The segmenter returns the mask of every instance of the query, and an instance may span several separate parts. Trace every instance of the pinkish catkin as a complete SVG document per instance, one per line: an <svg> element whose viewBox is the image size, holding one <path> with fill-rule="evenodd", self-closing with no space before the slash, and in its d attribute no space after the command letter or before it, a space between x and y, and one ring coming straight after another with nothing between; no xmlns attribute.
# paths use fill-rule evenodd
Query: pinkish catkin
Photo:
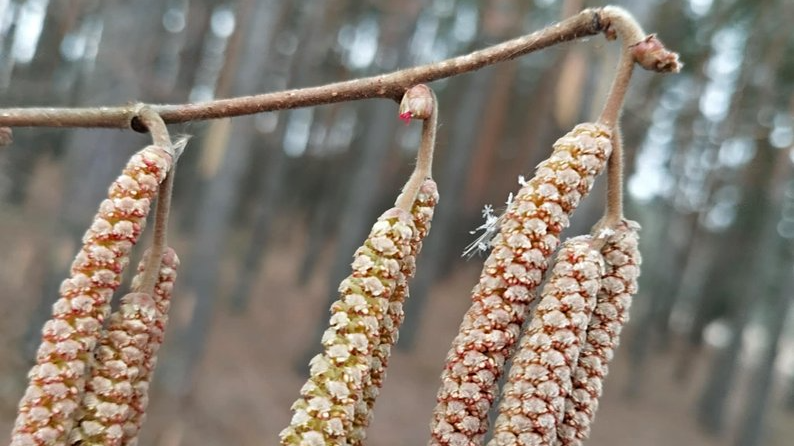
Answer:
<svg viewBox="0 0 794 446"><path fill-rule="evenodd" d="M573 390L566 400L564 421L558 430L560 445L579 445L588 437L602 391L603 381L608 372L608 366L619 343L619 337L623 326L627 323L632 297L638 291L638 279L640 272L641 256L638 248L639 226L636 222L624 220L619 226L612 228L606 236L606 242L601 250L604 258L606 267L594 311L587 329L585 341L573 377Z"/></svg>
<svg viewBox="0 0 794 446"><path fill-rule="evenodd" d="M173 249L167 248L163 256L153 296L139 292L147 259L151 250L147 250L132 281L132 292L122 297L119 310L110 315L108 326L104 331L94 355L94 360L79 411L77 423L69 436L69 444L116 446L134 444L143 419L147 401L148 387L156 359L156 354L162 341L178 259Z"/></svg>
<svg viewBox="0 0 794 446"><path fill-rule="evenodd" d="M593 245L593 239L589 236L581 236L567 240L558 252L551 276L543 289L540 301L520 342L502 392L502 398L498 408L499 413L494 426L494 435L488 446L551 446L556 444L558 426L562 421L566 397L570 394L572 386L571 379L573 369L576 365L604 272L604 263L601 255Z"/></svg>
<svg viewBox="0 0 794 446"><path fill-rule="evenodd" d="M123 445L130 446L137 444L139 432L145 419L145 413L149 399L149 388L157 361L157 354L162 344L167 323L169 318L168 314L170 307L174 284L177 276L177 272L180 262L176 252L168 246L163 253L158 276L155 286L153 296L155 307L155 316L152 325L148 326L149 339L144 351L146 359L143 363L141 372L133 382L133 392L130 405L131 413L123 428L124 434ZM136 289L142 283L147 256L151 253L147 250L138 267L138 273L132 282L132 288Z"/></svg>
<svg viewBox="0 0 794 446"><path fill-rule="evenodd" d="M36 357L36 363L29 373L29 384L19 404L18 413L12 434L11 446L24 446L64 444L73 427L75 414L84 393L88 368L104 322L110 311L110 298L120 284L121 274L129 261L129 252L143 230L151 202L172 164L172 158L168 150L157 146L149 146L132 156L122 173L110 187L108 198L101 203L97 214L83 238L83 245L71 267L71 276L63 282L60 288L60 298L53 306L53 317L43 327L43 338Z"/></svg>
<svg viewBox="0 0 794 446"><path fill-rule="evenodd" d="M458 334L453 341L441 378L442 384L437 396L438 403L432 414L430 445L451 446L480 446L488 427L488 412L497 394L497 383L503 372L505 362L512 352L529 307L536 295L536 290L547 267L547 259L558 246L560 233L568 224L569 216L592 187L595 177L603 171L611 150L610 129L598 124L587 123L578 125L555 143L552 155L538 166L535 177L522 187L503 215L499 232L491 242L492 252L485 262L479 281L472 291L472 305L465 315Z"/></svg>

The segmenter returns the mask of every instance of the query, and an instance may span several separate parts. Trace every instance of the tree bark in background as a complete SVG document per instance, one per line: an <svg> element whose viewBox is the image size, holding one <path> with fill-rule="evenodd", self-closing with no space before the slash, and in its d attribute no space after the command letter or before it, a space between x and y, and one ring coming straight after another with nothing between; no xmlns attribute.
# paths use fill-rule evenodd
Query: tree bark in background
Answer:
<svg viewBox="0 0 794 446"><path fill-rule="evenodd" d="M755 159L748 170L748 180L745 186L746 194L739 209L737 220L731 239L737 247L737 255L730 257L729 274L719 278L737 292L736 301L732 303L730 310L730 339L728 345L722 351L718 352L711 366L708 380L701 394L698 404L698 420L702 426L710 432L718 433L724 430L727 403L732 394L735 378L740 366L739 359L743 341L743 333L755 306L759 287L767 286L765 270L767 263L765 256L774 249L775 245L781 242L776 231L778 215L771 210L775 204L769 199L769 192L774 187L776 179L772 175L777 152L771 147L765 145L759 148Z"/></svg>
<svg viewBox="0 0 794 446"><path fill-rule="evenodd" d="M265 256L272 223L287 174L287 156L283 146L286 129L292 114L301 112L286 111L281 114L276 131L270 140L275 149L270 157L256 194L257 199L254 206L254 218L253 227L242 262L239 266L235 288L231 294L231 304L234 311L241 312L247 308L250 300L251 288L261 269L262 260ZM337 27L336 21L341 19L341 15L329 14L329 10L338 9L331 0L307 8L298 30L298 46L285 76L289 81L285 88L295 88L323 83L323 71L319 67L326 52L330 50L330 42L334 42L333 33Z"/></svg>
<svg viewBox="0 0 794 446"><path fill-rule="evenodd" d="M197 364L201 356L209 330L218 279L218 268L224 256L226 241L229 234L230 220L239 191L239 181L248 164L253 126L253 117L242 117L235 120L221 161L199 203L195 234L194 238L202 242L194 244L185 269L185 287L181 289L183 297L192 300L192 316L187 327L177 333L174 345L179 345L178 351L172 351L162 371L162 376L169 391L179 396L185 395L192 386ZM257 2L247 19L242 22L237 32L243 33L240 63L232 93L236 95L252 94L258 91L261 85L261 74L268 59L269 37L268 32L276 15L272 13L278 8L272 1ZM239 6L244 11L246 6L244 1Z"/></svg>
<svg viewBox="0 0 794 446"><path fill-rule="evenodd" d="M739 429L736 446L758 446L764 443L765 423L769 409L771 395L775 377L777 356L780 350L781 337L785 327L790 305L793 279L791 266L790 245L777 238L768 266L769 276L767 291L768 296L765 323L768 338L767 343L762 352L761 360L752 377Z"/></svg>

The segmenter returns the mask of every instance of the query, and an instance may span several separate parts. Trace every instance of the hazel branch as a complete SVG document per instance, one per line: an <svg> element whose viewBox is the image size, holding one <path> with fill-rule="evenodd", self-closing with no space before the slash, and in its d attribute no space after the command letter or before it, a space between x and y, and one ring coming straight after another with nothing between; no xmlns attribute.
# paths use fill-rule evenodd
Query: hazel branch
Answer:
<svg viewBox="0 0 794 446"><path fill-rule="evenodd" d="M682 66L677 54L666 49L654 34L646 35L639 25L624 9L608 6L603 9L603 14L607 20L605 32L607 39L622 38L622 50L616 73L598 122L612 129L612 142L613 150L608 163L607 204L604 219L598 224L603 228L611 228L623 220L623 156L622 137L619 124L620 114L622 110L625 96L628 90L635 63L648 70L660 72L679 72Z"/></svg>
<svg viewBox="0 0 794 446"><path fill-rule="evenodd" d="M168 124L238 116L270 111L373 98L387 98L397 101L413 86L477 70L484 67L513 59L550 46L604 32L609 40L619 36L632 43L637 43L654 36L646 36L629 13L619 7L588 8L567 19L530 34L464 55L438 62L397 71L387 74L312 87L190 104L166 105L145 105L160 116ZM14 108L0 109L0 127L86 127L131 128L138 131L145 131L147 127L139 125L141 103L115 107L79 108ZM670 62L660 64L658 57L650 56L644 67L660 71L669 71Z"/></svg>
<svg viewBox="0 0 794 446"><path fill-rule="evenodd" d="M138 114L138 118L145 127L151 133L154 145L161 147L172 156L172 165L166 176L159 185L152 244L143 274L143 279L140 287L137 291L152 295L161 270L162 257L167 245L167 228L173 184L174 172L177 154L166 126L161 117L150 109L144 108Z"/></svg>

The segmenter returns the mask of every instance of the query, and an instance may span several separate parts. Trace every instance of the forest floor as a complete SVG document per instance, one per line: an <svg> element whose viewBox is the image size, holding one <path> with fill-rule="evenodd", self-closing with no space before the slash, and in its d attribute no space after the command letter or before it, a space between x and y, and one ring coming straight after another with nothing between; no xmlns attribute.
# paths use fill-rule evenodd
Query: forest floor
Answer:
<svg viewBox="0 0 794 446"><path fill-rule="evenodd" d="M275 245L267 258L248 309L242 314L233 314L223 302L218 302L205 355L195 375L195 386L190 398L177 401L161 388L155 388L140 444L144 446L215 445L248 445L277 444L277 434L290 420L289 408L305 379L301 376L306 349L315 342L315 324L326 310L327 287L325 280L330 254L325 252L312 282L297 286L294 281L303 240L285 238ZM469 302L469 292L480 270L475 260L433 288L423 317L416 347L412 352L398 351L393 355L385 386L378 401L367 445L374 446L426 445L430 417L444 357ZM699 430L694 419L694 402L703 383L708 358L701 355L692 366L696 368L687 383L677 384L672 377L677 348L651 355L638 395L629 399L625 392L631 371L625 346L618 353L607 382L589 446L642 445L646 446L731 444L731 431L722 437L710 436ZM0 432L9 432L28 365L21 357L19 338L36 298L24 285L37 275L19 272L19 268L34 267L37 243L4 239L6 260L0 267L0 289L4 290L0 303L0 353L5 360L0 363ZM786 446L794 436L794 414L784 412L776 399L769 420L765 446ZM227 283L233 280L233 266L227 267L222 275ZM732 421L739 411L740 401L736 397L730 412ZM175 299L179 299L179 281ZM746 372L741 381L746 384Z"/></svg>

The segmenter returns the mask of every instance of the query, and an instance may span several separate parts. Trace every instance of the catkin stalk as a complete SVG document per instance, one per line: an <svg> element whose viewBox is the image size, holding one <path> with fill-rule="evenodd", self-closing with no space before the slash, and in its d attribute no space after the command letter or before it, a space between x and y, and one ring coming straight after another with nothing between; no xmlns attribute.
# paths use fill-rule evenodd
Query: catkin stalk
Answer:
<svg viewBox="0 0 794 446"><path fill-rule="evenodd" d="M602 391L603 381L608 372L608 366L619 343L619 337L623 326L627 323L632 296L637 293L641 259L638 247L639 226L636 222L623 220L618 226L608 231L605 243L601 250L605 260L606 268L591 320L587 328L585 341L572 377L573 389L570 395L566 400L564 421L558 430L560 445L579 445L588 437Z"/></svg>
<svg viewBox="0 0 794 446"><path fill-rule="evenodd" d="M578 360L580 350L601 283L604 267L602 256L594 247L592 237L583 236L570 239L563 244L559 252L550 278L543 289L541 299L521 340L502 393L498 416L495 422L493 439L489 442L489 446L549 446L556 445L558 426L562 421L566 397L570 394L572 386L571 377Z"/></svg>
<svg viewBox="0 0 794 446"><path fill-rule="evenodd" d="M487 415L497 393L497 383L503 372L505 361L510 357L531 303L547 266L547 259L559 244L559 234L568 224L569 216L592 186L596 176L603 171L611 149L609 129L598 124L587 123L578 125L555 143L552 155L538 166L535 177L522 187L503 215L499 232L492 241L492 252L485 262L479 281L472 291L472 305L465 315L446 361L431 424L431 445L477 446L482 444L488 425Z"/></svg>
<svg viewBox="0 0 794 446"><path fill-rule="evenodd" d="M353 273L340 284L341 298L331 306L330 326L321 338L324 350L310 361L310 377L301 390L301 397L292 405L293 415L290 425L280 433L281 445L310 446L347 444L355 414L355 406L363 394L365 376L369 375L373 358L373 352L380 336L380 328L388 316L389 302L393 297L402 273L400 263L411 254L411 244L416 231L410 213L398 208L392 208L379 217L363 246L356 251L352 265Z"/></svg>
<svg viewBox="0 0 794 446"><path fill-rule="evenodd" d="M64 444L73 427L75 413L83 396L90 359L99 339L103 321L109 316L111 296L120 284L121 274L129 261L129 253L144 228L151 202L172 164L172 158L167 149L156 146L149 146L132 156L122 173L110 187L108 198L101 203L97 214L83 238L83 245L72 264L70 277L60 285L60 299L53 305L53 317L44 325L42 342L37 352L36 363L29 373L29 384L19 404L18 413L12 434L11 446L24 446Z"/></svg>

